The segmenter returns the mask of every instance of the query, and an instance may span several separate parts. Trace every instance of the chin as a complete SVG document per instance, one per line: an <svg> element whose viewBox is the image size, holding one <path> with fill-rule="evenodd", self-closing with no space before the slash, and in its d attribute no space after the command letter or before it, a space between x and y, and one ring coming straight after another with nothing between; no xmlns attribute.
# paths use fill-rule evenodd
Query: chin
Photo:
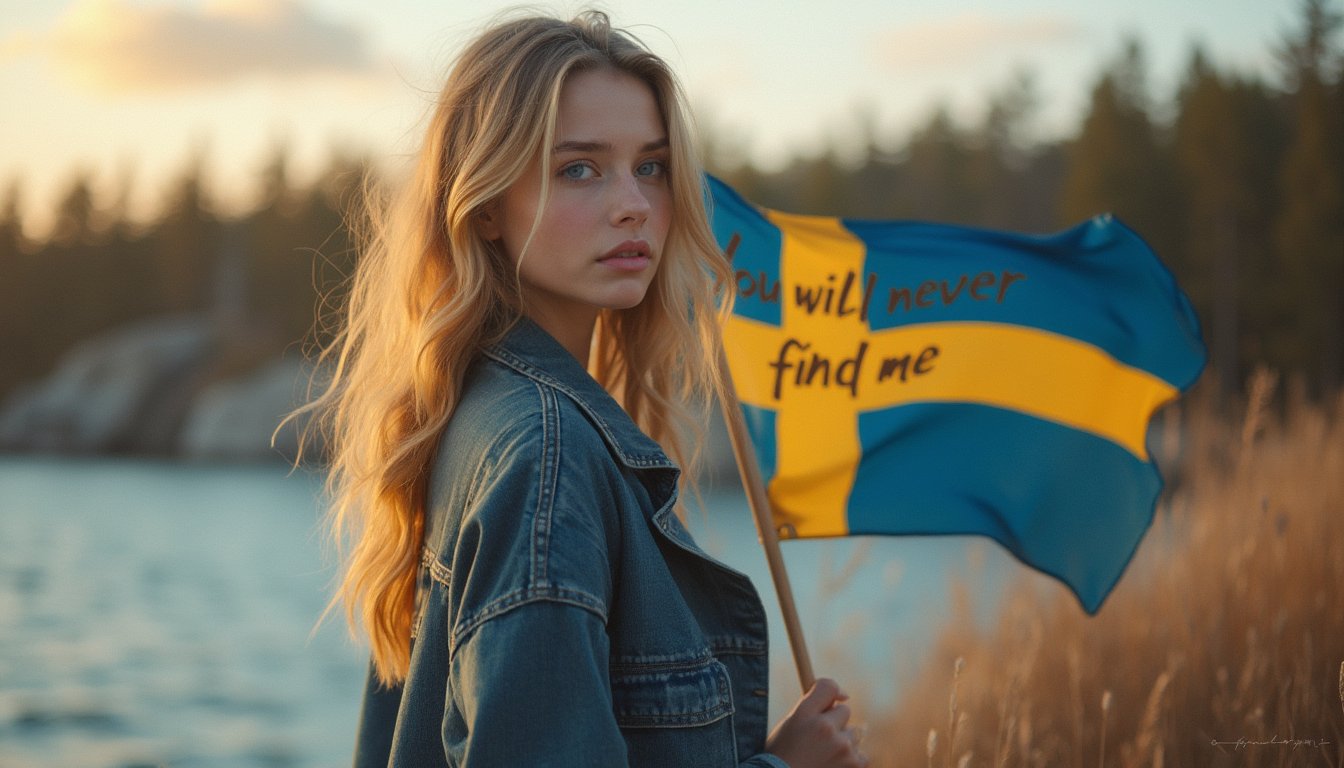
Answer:
<svg viewBox="0 0 1344 768"><path fill-rule="evenodd" d="M612 311L624 311L633 309L639 306L642 302L642 296L641 299L637 300L621 302L611 302L606 305L605 309Z"/></svg>
<svg viewBox="0 0 1344 768"><path fill-rule="evenodd" d="M636 291L627 291L611 296L609 300L604 303L605 308L612 310L624 310L633 308L641 304L647 296L648 292L647 288Z"/></svg>

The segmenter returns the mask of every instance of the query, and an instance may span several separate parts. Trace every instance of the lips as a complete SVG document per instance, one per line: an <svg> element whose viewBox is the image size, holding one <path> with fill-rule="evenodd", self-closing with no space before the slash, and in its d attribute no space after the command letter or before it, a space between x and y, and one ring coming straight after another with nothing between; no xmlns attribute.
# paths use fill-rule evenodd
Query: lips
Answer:
<svg viewBox="0 0 1344 768"><path fill-rule="evenodd" d="M651 250L647 242L640 240L634 240L621 243L609 251L600 258L599 262L610 267L627 271L641 270L648 266L651 261Z"/></svg>

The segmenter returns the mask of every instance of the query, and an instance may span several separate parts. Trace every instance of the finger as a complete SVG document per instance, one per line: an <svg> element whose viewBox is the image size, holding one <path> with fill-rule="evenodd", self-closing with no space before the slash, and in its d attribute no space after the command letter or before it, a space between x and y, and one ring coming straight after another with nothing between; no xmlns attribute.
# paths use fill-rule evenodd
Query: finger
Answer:
<svg viewBox="0 0 1344 768"><path fill-rule="evenodd" d="M827 678L819 678L799 703L798 710L813 714L824 712L838 700L847 698L834 680Z"/></svg>
<svg viewBox="0 0 1344 768"><path fill-rule="evenodd" d="M841 731L846 730L846 726L851 715L851 708L847 705L842 703L838 703L822 714L825 717L834 725L837 731Z"/></svg>

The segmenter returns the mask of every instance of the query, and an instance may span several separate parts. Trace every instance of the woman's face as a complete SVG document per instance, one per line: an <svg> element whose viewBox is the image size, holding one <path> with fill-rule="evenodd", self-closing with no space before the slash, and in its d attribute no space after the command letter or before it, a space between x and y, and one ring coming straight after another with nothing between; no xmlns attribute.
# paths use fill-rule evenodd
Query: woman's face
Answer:
<svg viewBox="0 0 1344 768"><path fill-rule="evenodd" d="M661 259L672 213L672 204L667 164L669 155L667 133L651 88L639 79L611 68L578 71L567 78L560 93L555 141L549 166L541 169L541 154L488 212L485 236L500 243L519 268L526 314L563 343L586 345L599 309L629 309L642 301ZM543 172L549 176L549 195L537 219Z"/></svg>

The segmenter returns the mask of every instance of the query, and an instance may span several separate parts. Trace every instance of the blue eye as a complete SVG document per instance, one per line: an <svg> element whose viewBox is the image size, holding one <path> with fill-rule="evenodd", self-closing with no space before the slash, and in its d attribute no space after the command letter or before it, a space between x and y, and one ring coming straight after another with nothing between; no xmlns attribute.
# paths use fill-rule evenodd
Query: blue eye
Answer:
<svg viewBox="0 0 1344 768"><path fill-rule="evenodd" d="M636 175L641 176L655 176L662 175L666 170L665 164L661 161L653 160L642 162L636 169Z"/></svg>
<svg viewBox="0 0 1344 768"><path fill-rule="evenodd" d="M560 171L559 175L568 180L584 180L591 177L593 170L589 165L582 163L576 163L563 167Z"/></svg>

